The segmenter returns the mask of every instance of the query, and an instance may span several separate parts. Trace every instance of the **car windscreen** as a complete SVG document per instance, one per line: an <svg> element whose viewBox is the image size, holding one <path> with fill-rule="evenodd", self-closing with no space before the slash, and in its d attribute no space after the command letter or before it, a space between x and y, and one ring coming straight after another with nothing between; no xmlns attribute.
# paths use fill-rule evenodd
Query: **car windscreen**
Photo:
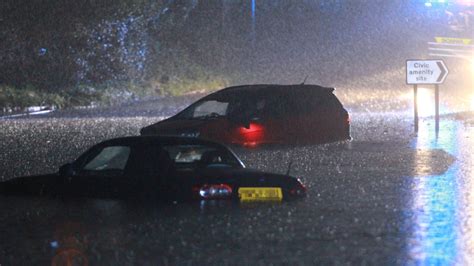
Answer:
<svg viewBox="0 0 474 266"><path fill-rule="evenodd" d="M188 169L192 170L198 168L207 167L205 168L214 167L224 167L241 168L243 167L241 163L231 152L224 148L217 146L198 144L176 144L172 145L165 145L161 148L166 152L173 163L176 169Z"/></svg>

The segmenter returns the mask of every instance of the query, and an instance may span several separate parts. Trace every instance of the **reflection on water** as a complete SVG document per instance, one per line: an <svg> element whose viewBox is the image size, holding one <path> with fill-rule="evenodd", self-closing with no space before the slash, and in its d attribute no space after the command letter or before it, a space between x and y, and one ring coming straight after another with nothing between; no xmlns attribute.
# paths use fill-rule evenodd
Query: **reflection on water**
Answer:
<svg viewBox="0 0 474 266"><path fill-rule="evenodd" d="M460 224L466 214L463 206L469 206L471 202L463 202L463 191L469 188L459 185L464 183L463 178L472 178L472 172L469 177L462 173L466 165L472 165L472 161L470 156L471 140L467 137L470 129L460 130L463 125L459 122L451 120L442 120L440 126L440 133L436 134L433 123L421 123L418 137L412 145L417 149L442 149L454 156L457 161L442 175L429 176L423 175L427 168L433 167L437 162L436 158L430 161L419 162L415 156L415 176L413 196L414 228L413 240L410 244L409 251L411 256L416 260L428 265L445 265L466 260L462 253L469 249L464 243Z"/></svg>
<svg viewBox="0 0 474 266"><path fill-rule="evenodd" d="M56 226L56 229L54 233L54 240L50 244L54 254L51 264L53 266L74 265L81 266L85 266L89 265L86 253L88 244L88 240L86 235L86 231L81 223L77 222L67 221Z"/></svg>

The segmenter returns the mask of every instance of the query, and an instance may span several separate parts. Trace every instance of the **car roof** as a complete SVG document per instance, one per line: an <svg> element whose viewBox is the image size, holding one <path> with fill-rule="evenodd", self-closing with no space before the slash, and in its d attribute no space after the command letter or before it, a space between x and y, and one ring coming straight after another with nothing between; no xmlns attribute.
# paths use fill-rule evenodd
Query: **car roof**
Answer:
<svg viewBox="0 0 474 266"><path fill-rule="evenodd" d="M284 85L274 84L257 84L255 85L244 85L228 87L220 90L212 94L217 95L231 93L244 93L248 92L257 93L265 93L286 92L301 92L301 90L310 92L323 93L332 93L336 88L325 87L317 85L307 84Z"/></svg>
<svg viewBox="0 0 474 266"><path fill-rule="evenodd" d="M97 145L117 145L124 144L131 145L143 143L153 143L165 145L188 144L199 144L204 145L217 146L222 147L228 149L225 145L215 142L201 139L192 137L171 136L155 135L147 135L143 136L131 136L115 138L104 141Z"/></svg>

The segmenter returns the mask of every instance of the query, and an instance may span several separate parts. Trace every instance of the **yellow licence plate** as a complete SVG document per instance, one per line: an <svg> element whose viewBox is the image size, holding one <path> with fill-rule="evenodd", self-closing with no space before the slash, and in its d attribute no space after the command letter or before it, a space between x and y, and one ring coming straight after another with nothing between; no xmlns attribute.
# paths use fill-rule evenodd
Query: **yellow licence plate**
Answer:
<svg viewBox="0 0 474 266"><path fill-rule="evenodd" d="M277 187L240 187L238 191L239 197L241 201L281 201L283 197L281 188Z"/></svg>

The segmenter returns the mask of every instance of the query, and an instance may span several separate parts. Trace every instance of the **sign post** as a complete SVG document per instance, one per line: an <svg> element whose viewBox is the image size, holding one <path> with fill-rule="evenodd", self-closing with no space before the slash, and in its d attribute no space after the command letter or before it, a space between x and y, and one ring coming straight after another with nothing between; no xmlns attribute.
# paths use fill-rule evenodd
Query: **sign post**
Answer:
<svg viewBox="0 0 474 266"><path fill-rule="evenodd" d="M435 86L435 128L436 132L439 132L439 86L437 83Z"/></svg>
<svg viewBox="0 0 474 266"><path fill-rule="evenodd" d="M419 84L431 85L435 85L435 120L436 118L435 127L437 133L439 130L439 84L442 84L446 78L449 72L443 60L438 59L436 60L406 60L406 83L409 85L414 85L414 126L415 132L418 132L418 124L419 120L418 115L417 92Z"/></svg>
<svg viewBox="0 0 474 266"><path fill-rule="evenodd" d="M418 114L418 104L417 95L418 85L416 84L414 84L414 126L415 132L418 132L418 119L419 121Z"/></svg>

